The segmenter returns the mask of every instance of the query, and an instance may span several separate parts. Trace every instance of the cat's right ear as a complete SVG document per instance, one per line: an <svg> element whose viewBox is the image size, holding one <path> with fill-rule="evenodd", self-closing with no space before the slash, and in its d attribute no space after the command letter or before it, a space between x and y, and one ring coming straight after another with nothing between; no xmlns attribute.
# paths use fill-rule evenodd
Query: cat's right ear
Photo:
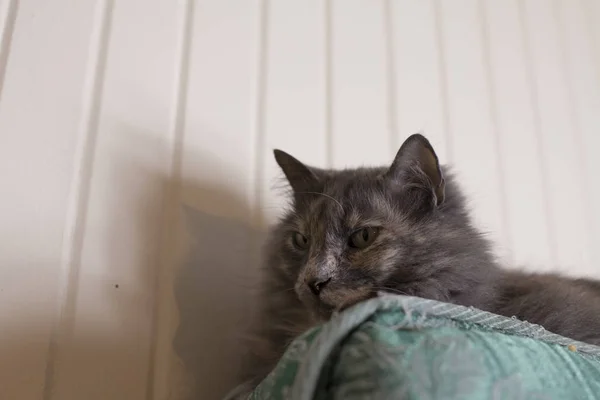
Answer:
<svg viewBox="0 0 600 400"><path fill-rule="evenodd" d="M313 190L319 183L319 179L315 170L301 162L289 154L279 149L275 149L274 154L275 160L282 170L290 184L292 188L295 192L300 192Z"/></svg>

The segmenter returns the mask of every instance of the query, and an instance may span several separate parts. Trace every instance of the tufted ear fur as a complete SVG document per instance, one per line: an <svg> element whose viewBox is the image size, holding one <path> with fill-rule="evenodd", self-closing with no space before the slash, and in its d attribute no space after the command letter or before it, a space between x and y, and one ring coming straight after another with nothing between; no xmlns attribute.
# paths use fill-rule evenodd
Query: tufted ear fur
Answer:
<svg viewBox="0 0 600 400"><path fill-rule="evenodd" d="M443 204L445 193L445 183L438 159L433 148L428 140L422 134L413 134L403 143L386 175L390 179L402 185L408 190L417 189L424 198L427 206L435 207Z"/></svg>
<svg viewBox="0 0 600 400"><path fill-rule="evenodd" d="M319 184L320 180L316 169L307 166L289 154L281 150L275 149L274 152L274 156L277 163L284 173L294 192L300 192L314 190Z"/></svg>

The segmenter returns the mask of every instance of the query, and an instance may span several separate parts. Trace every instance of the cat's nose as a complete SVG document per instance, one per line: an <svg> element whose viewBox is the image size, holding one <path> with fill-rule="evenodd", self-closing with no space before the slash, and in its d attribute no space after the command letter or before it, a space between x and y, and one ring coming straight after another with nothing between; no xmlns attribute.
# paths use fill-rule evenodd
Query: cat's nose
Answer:
<svg viewBox="0 0 600 400"><path fill-rule="evenodd" d="M307 284L311 291L314 295L318 296L323 289L331 280L331 278L322 279L316 278L314 278L307 281Z"/></svg>

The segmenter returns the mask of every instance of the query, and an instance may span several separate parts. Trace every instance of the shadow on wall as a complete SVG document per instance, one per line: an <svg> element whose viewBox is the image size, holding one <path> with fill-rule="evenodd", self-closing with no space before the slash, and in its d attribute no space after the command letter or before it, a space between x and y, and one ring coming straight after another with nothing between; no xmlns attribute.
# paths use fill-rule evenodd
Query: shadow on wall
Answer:
<svg viewBox="0 0 600 400"><path fill-rule="evenodd" d="M137 131L129 126L121 126L119 137L128 139L117 147L126 151L119 155L116 181L122 182L114 193L131 192L137 181L149 178L153 181L141 188L145 190L134 195L136 202L120 212L130 211L136 214L137 237L146 244L145 249L149 259L141 260L132 267L146 268L150 265L166 268L173 279L173 292L178 314L178 322L172 344L173 350L183 365L183 371L171 370L171 375L182 372L184 376L177 376L169 382L180 387L170 387L173 400L220 399L237 384L236 380L243 350L243 337L251 323L258 278L261 249L265 234L250 225L252 211L244 194L237 191L234 182L246 181L247 177L242 177L225 162L201 150L184 149L186 160L201 160L200 164L186 170L186 177L178 184L154 169L141 167L156 162L155 158L159 155L166 161L170 155L165 153L169 147L162 143L149 143L149 138L158 137L153 133ZM173 208L167 211L173 220L164 221L165 207L152 207L153 212L146 210L148 201L162 197L161 205ZM147 225L151 220L168 226L162 226L163 232L154 232ZM132 163L131 153L143 152L143 163ZM152 256L159 260L160 249L167 252L165 260L152 262ZM162 193L147 196L148 187L158 188ZM137 171L127 182L123 182L127 170ZM157 249L148 249L148 243L157 243ZM169 196L179 195L169 203ZM130 305L130 309L135 313L135 305ZM216 132L203 132L208 135Z"/></svg>
<svg viewBox="0 0 600 400"><path fill-rule="evenodd" d="M240 356L243 350L241 338L246 331L253 312L252 306L257 282L259 255L263 234L252 228L246 222L223 216L217 216L189 204L217 205L221 213L228 215L246 215L248 221L251 214L246 201L223 188L208 187L184 182L182 189L186 204L180 214L184 220L181 225L187 237L187 247L175 281L174 292L179 312L180 321L173 343L174 351L183 362L188 386L183 396L184 400L221 398L237 383L235 379L240 363ZM220 168L216 165L209 168Z"/></svg>
<svg viewBox="0 0 600 400"><path fill-rule="evenodd" d="M186 388L170 387L176 395L171 400L219 399L234 386L242 349L240 338L250 321L252 310L252 293L256 283L260 242L264 235L249 226L250 212L245 197L227 188L233 184L213 185L197 180L180 183L182 198L171 201L175 238L173 247L187 241L184 255L172 249L174 256L168 260L160 259L164 241L169 241L169 230L163 226L166 200L175 185L164 174L170 152L159 133L142 131L129 126L111 126L105 129L112 134L100 136L95 149L94 169L88 197L81 254L75 255L77 265L67 277L69 286L57 343L48 347L49 328L55 315L47 310L54 298L28 295L19 307L19 315L11 315L3 328L4 338L0 344L0 398L100 399L143 399L152 388L150 351L155 300L171 296L157 297L156 287L157 277L168 276L174 280L173 293L179 313L179 323L171 346L185 366ZM33 250L25 256L7 253L10 270L23 270L34 265L41 269L54 268L59 259L43 259ZM202 168L235 179L235 171L228 171L227 166L203 153L190 154L186 148L186 156L202 160ZM0 289L0 298L23 299L22 295L13 293L21 287L5 283ZM48 291L46 281L41 279L28 282L30 293Z"/></svg>
<svg viewBox="0 0 600 400"><path fill-rule="evenodd" d="M202 151L185 150L186 160L203 160L194 170L187 170L187 178L178 183L180 187L156 167L157 159L168 160L168 146L156 139L158 135L151 132L139 132L131 127L121 126L117 137L125 141L114 144L111 179L115 187L108 191L112 199L101 199L106 204L112 203L111 221L101 242L111 244L110 254L130 254L125 259L111 260L105 268L135 269L138 273L137 284L150 298L137 299L150 305L155 300L167 301L164 297L151 297L164 294L155 292L154 277L162 277L165 268L173 279L173 293L179 318L171 348L183 365L183 375L170 379L172 400L220 399L235 385L243 348L242 338L251 322L262 242L265 235L250 226L252 212L243 193L236 192L234 182L244 181L226 163ZM136 323L135 312L144 307L139 303L122 298L114 312L123 316L123 326ZM130 342L130 350L114 354L117 368L130 368L131 364L124 356L140 346ZM124 398L121 391L126 382L114 386L116 398ZM110 282L111 296L125 296L126 290L115 290ZM173 220L164 221L165 204L173 209L167 211ZM121 231L133 225L136 231L124 235ZM109 351L100 357L107 359L114 353ZM125 222L127 215L132 215L135 220ZM158 271L149 271L147 266L156 266ZM84 359L71 365L84 365ZM161 261L161 250L168 253ZM125 243L128 238L135 238L133 243ZM168 198L178 194L169 204ZM171 375L181 372L170 370Z"/></svg>

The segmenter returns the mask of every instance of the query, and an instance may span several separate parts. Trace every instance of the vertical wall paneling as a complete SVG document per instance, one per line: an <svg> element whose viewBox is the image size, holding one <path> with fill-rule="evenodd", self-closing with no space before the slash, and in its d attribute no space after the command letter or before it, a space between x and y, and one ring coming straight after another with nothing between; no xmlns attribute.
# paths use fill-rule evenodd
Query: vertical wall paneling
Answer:
<svg viewBox="0 0 600 400"><path fill-rule="evenodd" d="M55 385L60 364L58 357L60 348L71 341L74 322L74 310L78 291L81 256L88 206L97 131L100 99L103 81L112 5L110 1L97 1L93 13L92 30L89 41L86 62L87 63L81 96L81 108L77 116L79 118L77 131L69 192L67 202L67 210L63 231L60 276L58 291L57 311L54 320L45 373L44 399L52 399L55 393Z"/></svg>
<svg viewBox="0 0 600 400"><path fill-rule="evenodd" d="M184 364L189 379L188 384L195 398L221 398L234 382L241 341L239 334L253 308L245 292L256 272L253 259L255 238L259 237L252 220L255 191L249 183L255 181L255 155L263 153L256 150L256 125L258 74L262 10L260 1L217 1L206 0L194 2L184 123L181 186L181 235L186 238L186 251L173 288L179 314L179 323L175 330L173 340L174 351Z"/></svg>
<svg viewBox="0 0 600 400"><path fill-rule="evenodd" d="M442 122L442 126L444 130L444 138L445 144L444 149L445 157L448 163L453 163L451 127L450 124L450 111L448 87L448 81L446 49L443 36L443 19L441 13L442 12L440 0L432 0L432 5L434 18L435 47L437 55L437 70L439 82L439 91L441 98Z"/></svg>
<svg viewBox="0 0 600 400"><path fill-rule="evenodd" d="M0 100L4 79L4 75L9 54L17 11L18 4L17 0L2 0L0 3Z"/></svg>
<svg viewBox="0 0 600 400"><path fill-rule="evenodd" d="M191 394L186 392L187 387L183 372L184 368L179 357L173 353L173 338L178 322L178 312L173 290L179 262L177 243L181 242L180 217L182 179L182 165L185 115L187 106L187 91L189 76L190 49L193 30L193 0L183 0L178 3L177 32L175 51L175 63L173 73L175 77L170 108L170 119L168 135L172 144L172 153L165 187L166 195L164 206L164 215L161 232L161 245L160 268L156 285L157 301L154 318L154 341L147 388L149 400L168 399L182 399Z"/></svg>
<svg viewBox="0 0 600 400"><path fill-rule="evenodd" d="M403 0L401 1L391 1L391 12L394 21L395 91L396 105L393 116L397 119L398 137L395 143L399 146L405 138L414 133L421 132L426 135L431 142L441 162L446 163L450 161L446 151L446 127L444 123L443 98L439 72L441 64L436 43L436 26L435 9L432 1ZM410 13L405 11L411 9Z"/></svg>
<svg viewBox="0 0 600 400"><path fill-rule="evenodd" d="M0 239L2 246L0 253L0 322L3 340L0 344L0 399L40 399L43 395L48 353L57 306L57 290L61 268L61 241L68 200L72 166L77 139L77 125L82 108L81 97L93 16L93 3L60 4L32 1L5 1L1 3L3 40L1 49L3 84L0 105L0 181L3 185L0 215Z"/></svg>
<svg viewBox="0 0 600 400"><path fill-rule="evenodd" d="M600 65L600 27L598 27L597 20L600 16L600 2L593 0L580 0L579 3L586 20L585 23L586 34L593 46L592 53L592 57L594 57L596 66ZM600 70L596 72L600 75Z"/></svg>
<svg viewBox="0 0 600 400"><path fill-rule="evenodd" d="M291 1L271 1L269 11L267 67L268 75L265 108L265 141L264 162L263 197L262 210L267 220L272 221L273 217L281 213L282 200L279 188L287 185L277 180L283 176L273 158L271 149L278 148L288 152L303 162L319 167L325 167L327 159L326 124L326 67L324 58L325 52L325 18L323 2L318 0L301 2Z"/></svg>
<svg viewBox="0 0 600 400"><path fill-rule="evenodd" d="M495 117L497 148L502 157L501 162L503 185L505 189L506 210L510 240L508 244L518 265L536 263L538 268L549 268L552 263L554 247L553 232L547 224L549 214L547 205L548 199L545 181L544 167L531 105L531 89L528 81L523 42L521 33L518 0L499 2L491 0L484 0L480 3L482 8L485 46L487 55L486 67L489 73L493 110Z"/></svg>
<svg viewBox="0 0 600 400"><path fill-rule="evenodd" d="M436 3L439 8L441 37L444 48L448 98L450 152L458 177L471 201L474 217L479 226L490 233L490 238L499 244L501 254L506 255L508 240L504 222L507 216L503 214L504 195L502 190L495 136L496 132L491 113L489 81L486 77L484 45L482 37L480 7L477 0L458 0L452 3L441 1Z"/></svg>
<svg viewBox="0 0 600 400"><path fill-rule="evenodd" d="M393 0L384 0L383 16L384 32L385 56L386 65L387 113L388 126L387 131L389 136L388 145L388 153L391 160L395 156L399 147L398 117L397 114L398 105L397 98L397 89L396 76L397 72L396 63L396 53L395 16L393 10Z"/></svg>
<svg viewBox="0 0 600 400"><path fill-rule="evenodd" d="M506 189L506 174L502 164L503 158L503 150L499 136L500 132L498 110L496 87L494 79L494 68L492 65L492 58L490 46L490 35L486 12L485 2L478 1L478 16L482 43L484 75L488 98L489 114L491 125L491 134L494 141L494 147L496 155L495 159L497 170L497 174L496 178L500 196L500 209L498 210L501 217L501 231L497 233L502 234L499 238L506 247L502 250L505 261L509 265L513 263L513 255L510 246L511 240L510 221L508 217Z"/></svg>
<svg viewBox="0 0 600 400"><path fill-rule="evenodd" d="M597 151L600 147L600 72L598 60L595 54L594 39L587 24L586 10L580 2L559 1L555 11L562 37L562 58L564 65L565 80L568 84L570 105L572 114L577 131L573 133L583 191L583 204L585 215L584 220L586 224L584 234L588 235L586 242L586 247L591 252L588 256L586 273L592 274L600 271L600 252L598 248L600 244L600 209L595 205L600 204L600 180L596 174L600 169L600 161L597 155Z"/></svg>
<svg viewBox="0 0 600 400"><path fill-rule="evenodd" d="M332 110L333 158L333 166L337 167L367 165L380 165L390 158L389 108L386 69L387 69L384 15L385 9L383 0L375 2L360 0L332 0L332 68L333 106Z"/></svg>
<svg viewBox="0 0 600 400"><path fill-rule="evenodd" d="M332 18L332 4L334 0L323 0L324 10L323 24L324 28L324 44L323 48L324 52L323 56L324 58L325 78L325 129L326 141L325 146L326 152L325 156L326 160L325 165L326 168L333 168L334 149L333 136L333 99L334 95L333 90L333 58L332 49L333 43Z"/></svg>
<svg viewBox="0 0 600 400"><path fill-rule="evenodd" d="M262 228L265 227L264 199L265 173L264 169L266 148L265 128L266 114L267 83L269 44L269 26L270 0L260 0L258 5L259 9L259 13L257 22L258 30L256 38L256 68L254 80L252 131L251 135L252 139L250 153L253 157L252 168L252 179L249 180L249 189L252 194L250 200L253 226Z"/></svg>
<svg viewBox="0 0 600 400"><path fill-rule="evenodd" d="M578 133L574 129L568 90L564 70L564 63L561 59L561 42L552 3L541 0L523 1L522 8L525 31L525 38L529 43L532 74L539 109L542 151L550 196L549 203L551 214L549 223L556 236L556 255L555 266L571 273L584 273L589 266L586 266L586 249L587 237L583 199L584 193L581 186L581 174L575 137Z"/></svg>
<svg viewBox="0 0 600 400"><path fill-rule="evenodd" d="M98 104L97 131L85 225L82 244L76 294L73 298L72 325L68 342L58 350L54 399L91 399L121 398L140 399L145 397L150 361L155 300L155 283L159 260L160 227L171 144L168 136L176 38L176 7L170 3L149 5L141 1L114 2L111 16L101 100Z"/></svg>

